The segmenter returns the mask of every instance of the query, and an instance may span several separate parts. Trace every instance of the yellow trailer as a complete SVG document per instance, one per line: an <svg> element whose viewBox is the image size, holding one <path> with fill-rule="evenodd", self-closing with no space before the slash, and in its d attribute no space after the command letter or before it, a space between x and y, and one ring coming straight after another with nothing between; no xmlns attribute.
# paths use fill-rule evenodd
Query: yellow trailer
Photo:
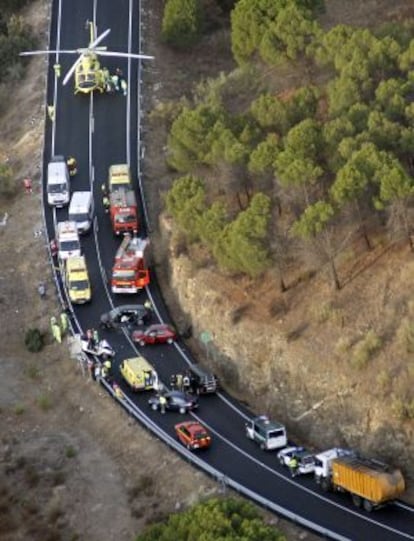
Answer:
<svg viewBox="0 0 414 541"><path fill-rule="evenodd" d="M370 511L399 497L405 491L405 482L401 471L376 461L353 456L345 456L337 458L332 461L332 475L331 480L333 487L337 490L346 491L351 494L355 505L359 506L363 505L366 511Z"/></svg>

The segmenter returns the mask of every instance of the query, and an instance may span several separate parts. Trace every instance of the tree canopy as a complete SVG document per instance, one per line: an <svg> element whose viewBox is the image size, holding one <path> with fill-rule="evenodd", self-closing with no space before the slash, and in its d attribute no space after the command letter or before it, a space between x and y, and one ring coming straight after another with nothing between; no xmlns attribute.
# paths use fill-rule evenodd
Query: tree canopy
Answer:
<svg viewBox="0 0 414 541"><path fill-rule="evenodd" d="M273 527L264 523L252 504L238 499L231 498L227 499L211 499L195 506L184 512L170 515L165 523L152 525L143 533L137 537L135 541L175 541L179 540L226 541L274 541L285 541L285 537Z"/></svg>

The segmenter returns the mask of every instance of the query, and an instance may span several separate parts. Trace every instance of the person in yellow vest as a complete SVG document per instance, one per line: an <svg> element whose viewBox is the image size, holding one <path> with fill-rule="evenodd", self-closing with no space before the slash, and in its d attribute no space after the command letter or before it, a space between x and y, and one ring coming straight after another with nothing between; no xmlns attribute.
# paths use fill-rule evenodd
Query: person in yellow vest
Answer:
<svg viewBox="0 0 414 541"><path fill-rule="evenodd" d="M60 323L62 334L63 337L67 332L69 327L69 320L68 316L66 312L62 312L60 315Z"/></svg>
<svg viewBox="0 0 414 541"><path fill-rule="evenodd" d="M69 156L67 159L67 164L70 176L74 176L77 172L77 163L76 159L72 156Z"/></svg>
<svg viewBox="0 0 414 541"><path fill-rule="evenodd" d="M293 455L290 459L288 465L289 468L291 473L291 476L294 477L298 474L299 463L297 457Z"/></svg>
<svg viewBox="0 0 414 541"><path fill-rule="evenodd" d="M106 195L104 195L102 200L105 213L108 213L110 209L110 200L108 196Z"/></svg>
<svg viewBox="0 0 414 541"><path fill-rule="evenodd" d="M59 325L55 316L52 316L50 320L51 330L53 336L55 340L59 343L61 343L62 339L60 326Z"/></svg>
<svg viewBox="0 0 414 541"><path fill-rule="evenodd" d="M114 381L112 386L116 398L123 400L124 399L124 395L119 385L115 382Z"/></svg>
<svg viewBox="0 0 414 541"><path fill-rule="evenodd" d="M167 400L164 394L160 394L159 398L160 412L163 414L165 414L166 410Z"/></svg>
<svg viewBox="0 0 414 541"><path fill-rule="evenodd" d="M105 379L110 380L112 375L112 364L110 360L108 359L106 360L105 360L102 366L102 377Z"/></svg>
<svg viewBox="0 0 414 541"><path fill-rule="evenodd" d="M57 63L53 66L55 73L56 77L59 78L61 74L61 65Z"/></svg>
<svg viewBox="0 0 414 541"><path fill-rule="evenodd" d="M53 122L54 122L55 118L55 107L52 105L48 105L47 108L48 115L50 120Z"/></svg>

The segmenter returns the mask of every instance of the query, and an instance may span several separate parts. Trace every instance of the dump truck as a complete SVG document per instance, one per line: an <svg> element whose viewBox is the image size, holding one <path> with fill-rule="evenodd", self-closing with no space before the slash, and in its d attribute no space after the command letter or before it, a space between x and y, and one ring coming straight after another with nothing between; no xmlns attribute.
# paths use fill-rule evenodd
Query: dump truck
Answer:
<svg viewBox="0 0 414 541"><path fill-rule="evenodd" d="M110 193L109 199L110 205L110 215L113 232L117 235L129 232L134 233L138 233L138 227L137 204L134 191L122 188Z"/></svg>
<svg viewBox="0 0 414 541"><path fill-rule="evenodd" d="M376 460L361 457L351 450L335 448L316 455L315 479L324 491L336 491L349 493L355 506L362 507L368 512L381 507L399 497L405 491L405 482L401 471Z"/></svg>
<svg viewBox="0 0 414 541"><path fill-rule="evenodd" d="M126 234L116 253L112 272L111 287L113 293L130 294L134 294L149 284L150 280L149 270L147 267L147 254L149 243L148 239L142 239Z"/></svg>

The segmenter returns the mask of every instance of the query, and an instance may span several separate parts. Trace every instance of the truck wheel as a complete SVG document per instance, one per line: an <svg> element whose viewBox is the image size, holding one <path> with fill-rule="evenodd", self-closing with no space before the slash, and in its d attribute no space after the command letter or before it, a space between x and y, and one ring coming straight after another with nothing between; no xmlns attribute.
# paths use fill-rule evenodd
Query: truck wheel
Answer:
<svg viewBox="0 0 414 541"><path fill-rule="evenodd" d="M352 495L352 500L355 507L360 508L362 504L362 498L360 496L356 495Z"/></svg>
<svg viewBox="0 0 414 541"><path fill-rule="evenodd" d="M364 499L363 502L363 507L366 512L370 513L373 509L373 507L374 507L372 502L366 499Z"/></svg>
<svg viewBox="0 0 414 541"><path fill-rule="evenodd" d="M330 489L330 481L327 479L323 478L322 480L321 478L321 488L323 492L328 492Z"/></svg>

